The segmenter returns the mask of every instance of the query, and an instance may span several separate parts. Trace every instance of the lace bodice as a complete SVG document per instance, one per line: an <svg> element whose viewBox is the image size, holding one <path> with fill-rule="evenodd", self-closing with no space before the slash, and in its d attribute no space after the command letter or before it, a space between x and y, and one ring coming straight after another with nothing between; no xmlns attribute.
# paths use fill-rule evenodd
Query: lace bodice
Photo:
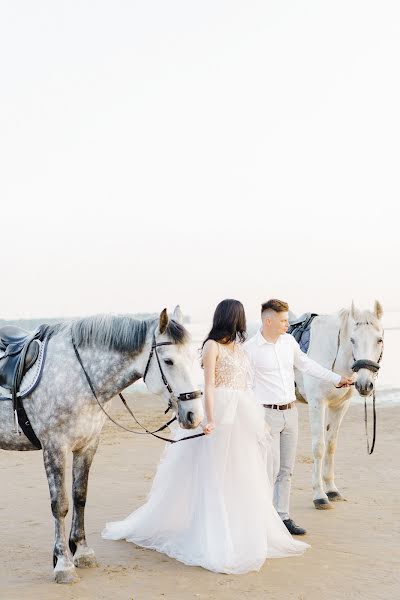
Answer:
<svg viewBox="0 0 400 600"><path fill-rule="evenodd" d="M248 380L250 365L246 353L239 344L235 344L234 349L228 349L222 344L218 344L218 355L215 370L215 388L219 387L245 390L248 386Z"/></svg>

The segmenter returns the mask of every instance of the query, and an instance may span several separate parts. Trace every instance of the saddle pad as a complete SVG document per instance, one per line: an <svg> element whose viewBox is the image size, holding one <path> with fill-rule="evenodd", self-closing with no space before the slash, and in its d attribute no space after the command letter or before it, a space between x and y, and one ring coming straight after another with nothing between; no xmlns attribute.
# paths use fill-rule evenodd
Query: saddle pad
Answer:
<svg viewBox="0 0 400 600"><path fill-rule="evenodd" d="M47 336L43 341L36 340L40 345L38 357L33 366L27 371L22 380L17 396L18 398L22 399L31 393L37 386L40 380L42 374L47 346L48 338ZM11 400L12 396L11 391L0 386L0 400Z"/></svg>
<svg viewBox="0 0 400 600"><path fill-rule="evenodd" d="M319 315L313 313L307 313L305 317L304 321L295 323L289 326L288 333L292 335L296 340L299 344L300 348L303 352L307 354L309 348L311 332L311 325L314 318Z"/></svg>

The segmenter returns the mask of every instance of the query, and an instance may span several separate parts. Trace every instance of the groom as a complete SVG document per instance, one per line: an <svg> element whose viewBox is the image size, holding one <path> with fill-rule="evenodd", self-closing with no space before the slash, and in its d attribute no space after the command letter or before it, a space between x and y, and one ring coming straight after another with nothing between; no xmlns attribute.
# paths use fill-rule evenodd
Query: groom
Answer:
<svg viewBox="0 0 400 600"><path fill-rule="evenodd" d="M295 459L298 434L298 414L295 402L294 366L300 371L329 382L338 387L347 386L353 382L350 378L341 376L323 367L303 353L294 338L287 333L289 307L287 303L276 299L271 299L263 304L261 309L262 327L244 346L254 370L254 389L257 400L264 406L266 422L270 425L273 448L274 506L289 531L293 535L304 535L307 531L294 523L289 514L289 501L292 475Z"/></svg>

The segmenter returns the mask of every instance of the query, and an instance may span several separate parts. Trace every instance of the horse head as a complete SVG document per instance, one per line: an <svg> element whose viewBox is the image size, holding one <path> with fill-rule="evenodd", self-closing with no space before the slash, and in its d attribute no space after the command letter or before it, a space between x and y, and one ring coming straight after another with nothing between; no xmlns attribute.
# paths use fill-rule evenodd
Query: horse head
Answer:
<svg viewBox="0 0 400 600"><path fill-rule="evenodd" d="M183 324L183 317L180 307L177 305L171 319L168 316L166 308L162 311L155 329L150 333L151 337L150 343L151 348L143 378L148 388L151 392L164 397L174 411L181 427L185 429L192 429L197 427L203 419L203 407L200 390L196 389L194 381L194 357L189 344L189 335Z"/></svg>
<svg viewBox="0 0 400 600"><path fill-rule="evenodd" d="M375 388L376 375L380 367L380 363L383 352L383 327L381 321L383 310L381 304L376 300L373 311L366 310L360 311L352 304L350 312L350 338L352 349L353 362L352 369L357 375L355 386L361 396L368 396L372 394Z"/></svg>

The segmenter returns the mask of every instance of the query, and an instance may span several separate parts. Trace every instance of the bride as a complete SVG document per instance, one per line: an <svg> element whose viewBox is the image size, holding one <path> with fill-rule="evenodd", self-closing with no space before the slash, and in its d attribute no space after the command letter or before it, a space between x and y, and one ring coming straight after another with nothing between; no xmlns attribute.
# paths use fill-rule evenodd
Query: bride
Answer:
<svg viewBox="0 0 400 600"><path fill-rule="evenodd" d="M242 345L245 338L246 324L244 308L240 301L227 299L216 307L211 330L203 344L202 358L205 380L205 405L206 421L203 425L204 437L167 446L159 464L147 502L122 521L108 523L102 533L103 539L124 539L137 545L162 552L188 565L197 565L216 572L240 574L260 569L266 558L284 557L303 553L309 545L293 539L273 507L270 476L272 457L262 409L255 400L249 386L250 367Z"/></svg>

